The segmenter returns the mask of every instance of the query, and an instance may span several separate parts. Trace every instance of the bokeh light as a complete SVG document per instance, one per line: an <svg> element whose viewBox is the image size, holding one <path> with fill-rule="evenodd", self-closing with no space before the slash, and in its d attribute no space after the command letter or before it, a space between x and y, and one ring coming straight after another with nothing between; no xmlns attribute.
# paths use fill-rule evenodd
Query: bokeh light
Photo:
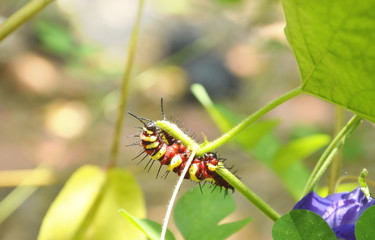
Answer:
<svg viewBox="0 0 375 240"><path fill-rule="evenodd" d="M89 116L87 108L82 103L78 102L65 102L63 103L53 103L48 106L46 112L45 117L46 127L49 132L57 136L68 139L74 138L80 135L87 128L89 121Z"/></svg>
<svg viewBox="0 0 375 240"><path fill-rule="evenodd" d="M58 86L60 81L60 74L52 62L34 53L29 52L16 57L9 62L9 71L14 75L15 79L21 86L27 90L32 91L38 94L49 94L55 90Z"/></svg>
<svg viewBox="0 0 375 240"><path fill-rule="evenodd" d="M227 54L226 59L227 64L230 70L237 75L241 77L252 76L260 73L264 69L265 65L265 61L264 57L254 49L247 45L239 44L230 49Z"/></svg>

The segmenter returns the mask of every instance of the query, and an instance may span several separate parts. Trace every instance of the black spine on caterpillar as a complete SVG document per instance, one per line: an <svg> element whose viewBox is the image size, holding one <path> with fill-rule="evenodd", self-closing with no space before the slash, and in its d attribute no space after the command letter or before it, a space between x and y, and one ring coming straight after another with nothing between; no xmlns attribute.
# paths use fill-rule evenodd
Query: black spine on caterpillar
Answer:
<svg viewBox="0 0 375 240"><path fill-rule="evenodd" d="M181 175L185 167L190 168L184 178L199 182L203 180L209 181L214 185L222 187L227 190L230 189L234 192L234 188L216 172L217 169L224 166L222 162L218 160L217 155L211 152L205 153L201 156L196 156L193 160L190 166L185 166L188 160L191 152L182 142L161 129L157 125L154 121L147 119L138 117L131 113L128 113L143 123L143 131L140 135L141 141L140 145L143 147L145 153L151 157L151 159L159 161L161 165L165 165L168 167L168 171L172 171L180 175Z"/></svg>

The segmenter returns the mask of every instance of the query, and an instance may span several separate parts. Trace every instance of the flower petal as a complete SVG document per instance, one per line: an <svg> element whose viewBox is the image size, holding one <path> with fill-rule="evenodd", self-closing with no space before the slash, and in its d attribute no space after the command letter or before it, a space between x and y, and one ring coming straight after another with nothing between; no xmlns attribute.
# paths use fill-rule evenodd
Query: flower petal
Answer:
<svg viewBox="0 0 375 240"><path fill-rule="evenodd" d="M314 192L310 192L295 205L293 209L302 209L309 210L321 216L322 216L325 211L326 208L332 204L331 200L320 197L319 195Z"/></svg>
<svg viewBox="0 0 375 240"><path fill-rule="evenodd" d="M327 196L326 199L331 200L333 202L339 201L345 199L347 199L347 196L349 192L341 192L339 193L335 193Z"/></svg>
<svg viewBox="0 0 375 240"><path fill-rule="evenodd" d="M333 230L335 233L338 239L347 240L356 240L355 233L355 225L353 224L345 224L347 225L338 226L340 227L333 228Z"/></svg>
<svg viewBox="0 0 375 240"><path fill-rule="evenodd" d="M332 205L328 207L322 216L323 220L324 218L328 224L331 228L337 227L344 224L354 224L356 220L356 216L360 208L360 204L354 199L351 199L347 200L343 200L333 203Z"/></svg>
<svg viewBox="0 0 375 240"><path fill-rule="evenodd" d="M302 209L309 210L321 216L325 220L335 233L338 239L347 240L354 240L356 239L354 234L355 224L363 212L368 208L375 204L375 200L371 197L367 198L365 194L362 191L360 186L352 191L332 194L324 198L321 197L314 192L310 192L295 205L293 209Z"/></svg>

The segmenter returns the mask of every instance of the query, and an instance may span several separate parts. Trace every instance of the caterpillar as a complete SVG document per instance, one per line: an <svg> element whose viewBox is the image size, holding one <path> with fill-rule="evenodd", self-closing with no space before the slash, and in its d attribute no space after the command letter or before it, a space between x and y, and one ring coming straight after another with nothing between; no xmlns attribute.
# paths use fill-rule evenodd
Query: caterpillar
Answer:
<svg viewBox="0 0 375 240"><path fill-rule="evenodd" d="M144 150L140 151L151 157L151 160L159 161L160 167L166 164L168 172L176 172L180 177L185 167L188 167L188 171L184 177L185 179L189 179L196 182L200 182L204 180L209 182L216 186L223 187L226 191L230 189L234 192L234 188L223 178L216 172L217 168L224 167L223 161L220 161L215 153L211 152L204 153L200 156L195 156L190 166L186 166L187 161L190 157L191 151L180 139L177 139L159 127L154 121L144 118L139 117L129 112L129 114L139 120L143 125L142 131L139 136L140 138L140 144Z"/></svg>

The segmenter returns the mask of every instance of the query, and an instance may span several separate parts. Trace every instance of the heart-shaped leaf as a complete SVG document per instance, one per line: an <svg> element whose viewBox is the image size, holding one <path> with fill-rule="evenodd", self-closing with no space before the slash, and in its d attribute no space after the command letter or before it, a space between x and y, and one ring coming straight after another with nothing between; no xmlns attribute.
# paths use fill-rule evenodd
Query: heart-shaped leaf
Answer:
<svg viewBox="0 0 375 240"><path fill-rule="evenodd" d="M176 204L174 215L175 223L184 237L185 240L218 240L225 239L242 228L252 220L248 218L235 222L218 225L218 223L235 210L235 203L230 193L226 195L218 188L212 191L212 189L206 186L201 191L199 187L195 187L192 191L185 193Z"/></svg>
<svg viewBox="0 0 375 240"><path fill-rule="evenodd" d="M287 214L278 219L275 224L272 230L272 235L274 240L323 240L337 240L335 234L324 220L318 215L310 211L306 210L292 210Z"/></svg>
<svg viewBox="0 0 375 240"><path fill-rule="evenodd" d="M302 87L303 91L344 107L375 123L375 44L375 0L363 0L359 1L353 0L311 0L307 1L293 0L282 0L287 24L285 31L288 40L297 59L302 78Z"/></svg>

